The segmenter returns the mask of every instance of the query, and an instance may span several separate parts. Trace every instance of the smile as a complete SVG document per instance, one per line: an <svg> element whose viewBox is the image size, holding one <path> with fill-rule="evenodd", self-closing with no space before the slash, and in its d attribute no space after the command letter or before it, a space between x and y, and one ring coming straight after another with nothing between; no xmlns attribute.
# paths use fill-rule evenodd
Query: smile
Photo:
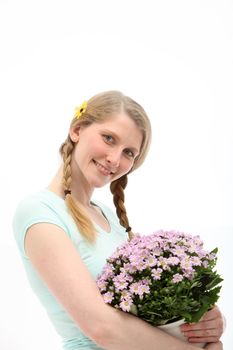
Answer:
<svg viewBox="0 0 233 350"><path fill-rule="evenodd" d="M106 176L108 176L114 173L111 172L111 171L99 163L94 160L93 161L94 163L100 172L102 174Z"/></svg>

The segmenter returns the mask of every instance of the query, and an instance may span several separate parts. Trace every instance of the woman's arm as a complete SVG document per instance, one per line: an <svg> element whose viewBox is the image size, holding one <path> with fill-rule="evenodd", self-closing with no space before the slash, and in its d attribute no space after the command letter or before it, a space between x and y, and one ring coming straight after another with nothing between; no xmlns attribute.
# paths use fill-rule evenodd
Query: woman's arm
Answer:
<svg viewBox="0 0 233 350"><path fill-rule="evenodd" d="M144 350L148 349L153 350L194 350L196 347L180 341L154 327L134 316L117 310L110 306L104 303L95 281L91 276L72 242L63 230L59 227L55 225L46 223L40 223L32 226L28 229L25 240L25 250L30 260L41 277L56 298L67 311L76 324L80 327L86 336L90 338L102 348L110 350Z"/></svg>
<svg viewBox="0 0 233 350"><path fill-rule="evenodd" d="M194 343L201 342L218 342L223 333L225 326L225 320L218 307L216 305L214 308L206 313L198 323L189 324L181 325L181 329L184 334L189 340L189 341Z"/></svg>

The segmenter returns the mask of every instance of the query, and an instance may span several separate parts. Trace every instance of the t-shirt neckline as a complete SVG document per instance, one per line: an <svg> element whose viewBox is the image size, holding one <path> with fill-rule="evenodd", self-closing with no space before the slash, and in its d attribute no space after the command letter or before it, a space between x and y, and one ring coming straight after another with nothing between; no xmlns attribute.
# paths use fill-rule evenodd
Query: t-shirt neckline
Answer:
<svg viewBox="0 0 233 350"><path fill-rule="evenodd" d="M109 225L110 229L109 231L104 230L101 226L94 221L92 220L93 223L97 230L98 233L100 231L108 235L112 233L112 227L111 222L108 217L106 213L103 208L99 205L99 202L98 205L95 201L91 200L92 203L98 208L99 208L103 215L107 221ZM54 192L47 188L45 188L42 192L48 193L48 194L53 196L58 200L65 206L66 206L65 200L60 196Z"/></svg>

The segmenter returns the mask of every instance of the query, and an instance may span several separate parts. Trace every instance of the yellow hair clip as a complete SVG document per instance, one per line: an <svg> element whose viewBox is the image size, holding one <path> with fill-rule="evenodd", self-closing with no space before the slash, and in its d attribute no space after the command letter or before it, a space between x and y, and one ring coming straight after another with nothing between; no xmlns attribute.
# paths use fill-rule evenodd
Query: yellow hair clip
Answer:
<svg viewBox="0 0 233 350"><path fill-rule="evenodd" d="M73 116L77 119L79 119L85 112L87 108L87 103L85 100L82 105L79 107L75 108L75 116Z"/></svg>

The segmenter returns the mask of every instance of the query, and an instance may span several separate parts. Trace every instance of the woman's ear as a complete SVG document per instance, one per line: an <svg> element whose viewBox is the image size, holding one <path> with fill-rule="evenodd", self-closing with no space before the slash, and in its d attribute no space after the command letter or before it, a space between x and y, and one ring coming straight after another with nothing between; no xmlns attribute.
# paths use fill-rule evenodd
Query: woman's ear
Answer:
<svg viewBox="0 0 233 350"><path fill-rule="evenodd" d="M80 125L77 126L77 124L74 128L74 126L70 128L69 135L71 139L74 143L78 142L79 138Z"/></svg>

